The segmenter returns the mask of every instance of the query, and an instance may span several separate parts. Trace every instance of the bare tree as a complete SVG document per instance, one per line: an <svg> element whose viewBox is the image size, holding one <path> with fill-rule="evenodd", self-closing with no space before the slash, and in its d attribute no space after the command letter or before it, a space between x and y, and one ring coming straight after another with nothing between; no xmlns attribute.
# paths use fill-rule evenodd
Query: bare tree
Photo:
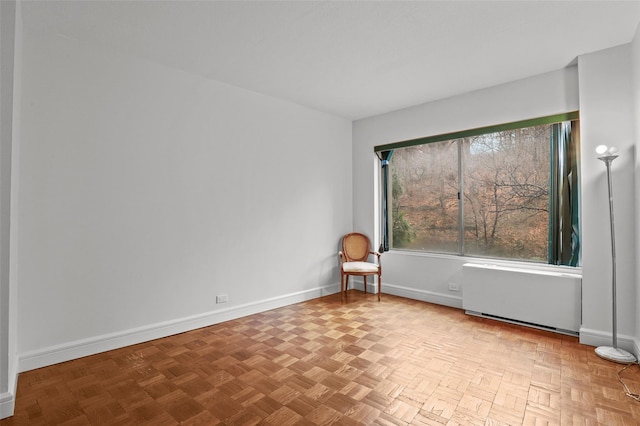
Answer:
<svg viewBox="0 0 640 426"><path fill-rule="evenodd" d="M440 251L457 251L458 237L458 142L462 143L464 186L464 228L465 248L469 254L494 255L504 257L533 259L546 257L548 218L549 172L549 126L539 126L470 137L460 141L452 140L396 150L392 158L392 169L402 190L394 201L394 214L405 219L416 236L404 247Z"/></svg>

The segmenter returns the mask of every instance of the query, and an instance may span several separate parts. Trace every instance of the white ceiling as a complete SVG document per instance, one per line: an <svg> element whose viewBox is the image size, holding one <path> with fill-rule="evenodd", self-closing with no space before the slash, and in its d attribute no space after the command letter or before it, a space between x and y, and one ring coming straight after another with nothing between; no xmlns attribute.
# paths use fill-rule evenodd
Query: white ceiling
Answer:
<svg viewBox="0 0 640 426"><path fill-rule="evenodd" d="M49 32L109 47L178 69L352 119L358 119L566 67L579 55L630 42L640 21L640 1L382 1L378 2L344 1L55 1L25 1L21 3L24 26L36 31Z"/></svg>

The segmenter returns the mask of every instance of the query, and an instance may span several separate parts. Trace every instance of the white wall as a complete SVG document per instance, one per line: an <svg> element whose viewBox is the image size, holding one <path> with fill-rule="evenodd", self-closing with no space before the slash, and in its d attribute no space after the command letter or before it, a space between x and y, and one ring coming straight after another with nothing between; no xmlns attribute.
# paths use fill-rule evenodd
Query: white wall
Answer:
<svg viewBox="0 0 640 426"><path fill-rule="evenodd" d="M633 350L633 337L635 333L635 282L636 278L635 263L636 258L634 172L635 146L635 118L632 91L631 66L631 44L621 46L581 56L578 61L580 90L582 169L583 280L583 326L581 330L581 342L595 345L611 345L612 316L610 228L606 168L595 156L595 147L601 144L617 146L621 156L612 163L612 175L616 240L618 333L619 345L628 350Z"/></svg>
<svg viewBox="0 0 640 426"><path fill-rule="evenodd" d="M15 11L15 2L2 2L0 6L0 101L2 105L0 112L0 396L8 392L8 368L9 302L9 265L10 187L11 177L10 164L12 137L13 85L13 75Z"/></svg>
<svg viewBox="0 0 640 426"><path fill-rule="evenodd" d="M14 111L15 105L19 105L19 89L21 22L19 5L14 1L2 1L0 5L0 207L0 419L12 415L14 406L17 374L16 333L16 309L15 305L16 293L14 274L15 257L14 252L15 233L14 228L15 221L12 217L16 210L16 206L12 189L15 185L13 160L17 152L17 141L19 137L19 130L16 125L19 121L19 114Z"/></svg>
<svg viewBox="0 0 640 426"><path fill-rule="evenodd" d="M11 157L13 96L13 76L15 9L15 2L2 2L0 6L0 98L1 105L0 112L0 405L9 397L8 379L9 303L9 269L10 183L11 179L10 162L6 160Z"/></svg>
<svg viewBox="0 0 640 426"><path fill-rule="evenodd" d="M632 75L634 111L634 117L637 117L640 110L640 25L636 31L634 38L631 45L632 53ZM639 287L640 267L640 226L636 222L635 235L635 260L636 270L634 285L636 293L635 308L636 317L635 328L635 351L636 355L640 354L640 291ZM637 142L640 137L640 122L637 118L633 120L635 125L634 145L635 163L634 167L635 199L635 211L640 213L640 153L637 147Z"/></svg>
<svg viewBox="0 0 640 426"><path fill-rule="evenodd" d="M341 234L352 230L351 155L351 122L282 101L51 34L37 35L25 29L23 53L22 137L20 171L19 319L18 347L23 370L141 340L317 296L339 289L337 249ZM228 304L216 304L216 295L229 295Z"/></svg>
<svg viewBox="0 0 640 426"><path fill-rule="evenodd" d="M374 218L376 207L375 188L377 164L373 150L373 146L421 137L539 117L576 110L579 106L578 93L578 71L574 66L566 69L410 108L383 115L360 120L354 123L354 228L372 234L377 233ZM455 256L414 254L391 251L383 255L383 289L400 295L462 308L461 294L463 290L456 292L448 290L448 283L456 283L462 287L462 265L467 259Z"/></svg>

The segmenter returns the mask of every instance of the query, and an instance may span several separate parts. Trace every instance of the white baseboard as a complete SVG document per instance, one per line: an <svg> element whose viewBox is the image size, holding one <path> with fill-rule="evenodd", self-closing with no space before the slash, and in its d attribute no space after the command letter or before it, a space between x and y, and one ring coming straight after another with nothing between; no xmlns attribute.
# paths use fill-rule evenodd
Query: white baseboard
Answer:
<svg viewBox="0 0 640 426"><path fill-rule="evenodd" d="M204 327L301 302L339 292L339 283L329 286L306 290L290 294L192 316L149 325L141 327L70 342L65 343L19 354L19 373L83 357L172 335Z"/></svg>
<svg viewBox="0 0 640 426"><path fill-rule="evenodd" d="M0 419L2 419L13 416L14 411L15 399L15 393L7 392L0 394Z"/></svg>
<svg viewBox="0 0 640 426"><path fill-rule="evenodd" d="M581 327L579 334L580 343L583 344L596 347L601 346L612 346L612 337L611 332L604 332L597 330L589 329ZM635 354L636 358L640 353L640 349L637 341L631 336L618 334L617 339L617 343L620 348Z"/></svg>
<svg viewBox="0 0 640 426"><path fill-rule="evenodd" d="M382 287L383 293L386 293L410 299L423 301L455 308L462 309L462 296L455 296L417 289L404 287L386 283L383 280L383 285Z"/></svg>
<svg viewBox="0 0 640 426"><path fill-rule="evenodd" d="M355 289L360 291L364 291L364 281L359 277L353 276L355 277L350 277L349 284L347 289ZM377 284L371 282L370 278L367 283L367 292L372 293L377 293Z"/></svg>
<svg viewBox="0 0 640 426"><path fill-rule="evenodd" d="M436 304L462 309L462 296L454 296L428 291L405 287L387 283L383 281L382 288L382 294L390 294L410 299L423 301ZM360 279L351 279L349 285L349 289L356 289L364 292L364 282ZM367 291L371 293L377 293L377 284L368 281L367 286Z"/></svg>
<svg viewBox="0 0 640 426"><path fill-rule="evenodd" d="M2 419L13 416L14 412L15 402L15 398L17 387L18 374L15 368L17 363L13 362L9 362L9 370L7 375L8 381L7 385L8 391L0 394L0 419Z"/></svg>

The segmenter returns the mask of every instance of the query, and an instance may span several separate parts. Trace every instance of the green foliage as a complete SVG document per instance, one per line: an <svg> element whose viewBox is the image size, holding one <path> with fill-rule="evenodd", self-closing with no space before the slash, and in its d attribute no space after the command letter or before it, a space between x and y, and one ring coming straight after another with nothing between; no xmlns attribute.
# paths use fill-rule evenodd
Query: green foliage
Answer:
<svg viewBox="0 0 640 426"><path fill-rule="evenodd" d="M411 243L416 235L416 234L411 225L405 216L405 213L400 211L399 206L399 199L403 192L402 184L397 174L394 173L392 177L393 222L392 226L393 244L394 247L405 247Z"/></svg>
<svg viewBox="0 0 640 426"><path fill-rule="evenodd" d="M404 213L401 211L398 215L394 215L393 226L393 239L395 247L404 247L411 243L415 237L415 233L412 229L411 224L407 220Z"/></svg>

